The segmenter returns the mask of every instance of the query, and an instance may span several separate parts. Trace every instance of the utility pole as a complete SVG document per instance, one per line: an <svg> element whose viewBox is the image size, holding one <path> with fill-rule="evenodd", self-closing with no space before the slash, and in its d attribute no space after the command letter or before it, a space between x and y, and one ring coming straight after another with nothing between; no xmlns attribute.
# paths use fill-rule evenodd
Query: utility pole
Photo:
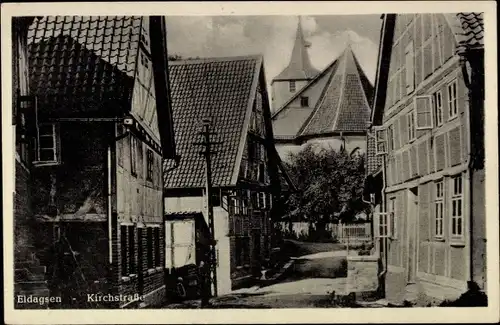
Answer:
<svg viewBox="0 0 500 325"><path fill-rule="evenodd" d="M216 258L214 221L212 197L213 192L212 185L212 177L211 156L218 152L212 150L212 146L215 145L222 144L222 142L216 142L211 140L211 136L217 134L210 131L211 123L210 119L203 119L203 131L197 133L203 137L203 142L195 142L194 145L199 145L205 148L199 153L205 157L206 167L206 188L208 212L208 224L211 235L210 256L209 260L210 276L210 283L213 287L214 297L217 296L217 282L216 267L217 263ZM204 292L201 294L209 294Z"/></svg>

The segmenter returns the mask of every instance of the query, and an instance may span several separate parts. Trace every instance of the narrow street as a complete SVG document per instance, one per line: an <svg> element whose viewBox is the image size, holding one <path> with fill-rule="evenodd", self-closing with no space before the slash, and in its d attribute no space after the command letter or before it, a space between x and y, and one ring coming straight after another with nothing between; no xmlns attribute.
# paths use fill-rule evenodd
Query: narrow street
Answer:
<svg viewBox="0 0 500 325"><path fill-rule="evenodd" d="M294 241L287 241L284 253L289 254L290 258L294 261L285 277L275 284L260 287L256 286L236 290L229 294L211 300L212 308L291 308L324 307L330 306L330 296L332 292L343 293L345 289L347 268L346 259L347 251L343 250L341 245L329 243L310 243ZM194 301L186 301L181 304L173 304L165 307L170 308L198 308L199 300Z"/></svg>

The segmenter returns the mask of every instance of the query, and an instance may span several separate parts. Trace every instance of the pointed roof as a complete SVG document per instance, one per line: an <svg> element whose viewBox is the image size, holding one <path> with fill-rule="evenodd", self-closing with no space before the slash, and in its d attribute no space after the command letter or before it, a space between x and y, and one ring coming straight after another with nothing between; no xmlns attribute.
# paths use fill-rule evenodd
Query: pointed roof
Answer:
<svg viewBox="0 0 500 325"><path fill-rule="evenodd" d="M294 45L292 53L289 64L284 70L273 79L273 82L279 80L309 80L315 77L319 72L319 71L312 66L307 50L310 44L304 39L301 23L300 16L299 18Z"/></svg>
<svg viewBox="0 0 500 325"><path fill-rule="evenodd" d="M291 120L296 119L297 115L295 111L307 114L307 117L302 116L299 126L294 132L293 139L304 136L318 135L335 132L365 132L369 124L371 101L373 88L358 62L349 44L343 53L278 110L273 116L273 122L275 126L275 138L279 138L283 133L278 125L297 125ZM318 80L326 78L321 94L314 107L308 110L293 107L292 103L310 89L322 85Z"/></svg>

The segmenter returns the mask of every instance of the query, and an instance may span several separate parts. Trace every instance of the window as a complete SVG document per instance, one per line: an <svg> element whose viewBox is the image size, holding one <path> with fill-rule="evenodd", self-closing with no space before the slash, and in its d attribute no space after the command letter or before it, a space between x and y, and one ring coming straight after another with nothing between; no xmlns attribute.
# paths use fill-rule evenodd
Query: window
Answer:
<svg viewBox="0 0 500 325"><path fill-rule="evenodd" d="M452 177L451 181L452 185L451 194L451 229L452 237L463 237L463 201L463 188L462 175Z"/></svg>
<svg viewBox="0 0 500 325"><path fill-rule="evenodd" d="M432 101L432 97L424 95L424 96L414 96L415 118L415 129L420 130L432 129L433 125Z"/></svg>
<svg viewBox="0 0 500 325"><path fill-rule="evenodd" d="M379 232L379 237L388 237L389 233L389 227L388 214L386 213L382 213L378 214L378 222L379 228L378 226Z"/></svg>
<svg viewBox="0 0 500 325"><path fill-rule="evenodd" d="M211 195L212 196L211 203L213 207L217 207L221 206L221 191L217 189L214 189Z"/></svg>
<svg viewBox="0 0 500 325"><path fill-rule="evenodd" d="M155 261L154 265L158 267L158 266L162 265L159 263L161 262L160 247L161 247L160 242L160 227L155 227L154 230L154 261Z"/></svg>
<svg viewBox="0 0 500 325"><path fill-rule="evenodd" d="M442 91L438 91L433 94L433 96L434 112L436 124L436 126L441 126L443 123L443 115L442 96Z"/></svg>
<svg viewBox="0 0 500 325"><path fill-rule="evenodd" d="M408 139L410 142L414 140L416 136L415 131L414 115L413 112L409 112L406 117L407 119L408 135Z"/></svg>
<svg viewBox="0 0 500 325"><path fill-rule="evenodd" d="M289 91L291 92L295 92L296 90L296 86L295 81L290 81L289 84Z"/></svg>
<svg viewBox="0 0 500 325"><path fill-rule="evenodd" d="M386 154L387 152L387 130L382 128L375 128L376 146L376 155Z"/></svg>
<svg viewBox="0 0 500 325"><path fill-rule="evenodd" d="M142 28L141 33L141 34L140 38L142 43L146 46L150 45L148 43L148 38L146 34L146 32L144 28Z"/></svg>
<svg viewBox="0 0 500 325"><path fill-rule="evenodd" d="M448 99L449 117L450 119L456 116L457 116L458 112L457 97L457 85L456 81L454 81L448 85Z"/></svg>
<svg viewBox="0 0 500 325"><path fill-rule="evenodd" d="M154 267L154 263L153 250L154 250L153 245L154 245L153 240L153 228L151 227L147 227L147 265L148 269L152 269Z"/></svg>
<svg viewBox="0 0 500 325"><path fill-rule="evenodd" d="M302 97L300 98L301 102L301 107L309 107L308 97Z"/></svg>
<svg viewBox="0 0 500 325"><path fill-rule="evenodd" d="M59 151L58 153L59 137L58 126L53 123L47 124L40 124L38 130L37 138L36 163L53 163L55 164L59 162Z"/></svg>
<svg viewBox="0 0 500 325"><path fill-rule="evenodd" d="M138 157L137 148L138 150L137 139L132 135L130 135L130 171L132 175L137 175L137 161Z"/></svg>
<svg viewBox="0 0 500 325"><path fill-rule="evenodd" d="M154 157L153 155L153 151L149 149L147 149L147 180L152 181L153 179L153 161Z"/></svg>
<svg viewBox="0 0 500 325"><path fill-rule="evenodd" d="M258 195L258 205L261 209L265 209L266 207L266 193L264 192L259 192Z"/></svg>
<svg viewBox="0 0 500 325"><path fill-rule="evenodd" d="M435 200L434 204L435 208L434 210L435 214L435 229L434 233L435 237L442 238L443 236L443 224L444 202L444 185L443 181L435 182Z"/></svg>
<svg viewBox="0 0 500 325"><path fill-rule="evenodd" d="M414 51L413 42L412 42L406 47L405 52L405 57L406 79L406 94L410 94L414 89L414 56Z"/></svg>

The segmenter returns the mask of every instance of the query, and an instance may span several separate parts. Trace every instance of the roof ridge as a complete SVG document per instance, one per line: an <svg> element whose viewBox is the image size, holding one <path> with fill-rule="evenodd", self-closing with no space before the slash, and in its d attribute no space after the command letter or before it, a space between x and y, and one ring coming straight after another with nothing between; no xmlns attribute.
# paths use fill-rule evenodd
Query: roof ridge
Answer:
<svg viewBox="0 0 500 325"><path fill-rule="evenodd" d="M336 113L334 122L332 126L332 130L330 131L334 131L336 128L340 113L344 96L345 92L344 90L346 81L347 71L347 58L348 60L347 54L349 51L352 55L352 50L350 50L350 46L344 49L343 56L343 71L341 83L339 101L338 101Z"/></svg>
<svg viewBox="0 0 500 325"><path fill-rule="evenodd" d="M326 93L328 92L330 85L337 72L339 68L341 56L335 60L339 62L338 63L335 69L330 76L321 94L313 111L306 120L296 134L296 136L300 136L304 134L305 131L311 122L313 118L318 111L326 97Z"/></svg>
<svg viewBox="0 0 500 325"><path fill-rule="evenodd" d="M258 60L263 58L263 54L254 54L252 55L231 56L219 57L208 57L192 59L176 60L168 61L170 66L171 65L178 65L189 64L206 63L217 62L234 61L247 60L251 59L254 60Z"/></svg>

